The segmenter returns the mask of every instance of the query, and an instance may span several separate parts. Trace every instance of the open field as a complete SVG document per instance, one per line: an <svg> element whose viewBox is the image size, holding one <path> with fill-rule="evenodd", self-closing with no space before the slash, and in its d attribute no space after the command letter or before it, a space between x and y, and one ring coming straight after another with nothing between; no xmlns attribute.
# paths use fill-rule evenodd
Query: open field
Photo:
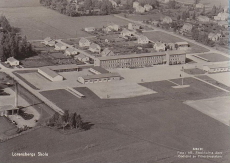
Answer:
<svg viewBox="0 0 230 163"><path fill-rule="evenodd" d="M49 157L42 160L44 162L48 162L57 160L63 162L110 162L146 162L150 160L153 162L157 158L168 158L162 162L167 163L171 161L185 163L189 162L188 159L179 159L175 157L177 151L190 150L195 146L200 146L208 151L225 151L229 149L230 145L229 139L230 131L228 127L204 114L182 103L185 100L195 100L203 98L208 98L212 96L222 96L222 92L215 90L204 83L197 80L191 83L191 87L183 89L172 89L173 84L168 81L161 81L141 84L153 90L157 90L158 93L144 96L124 99L99 99L93 92L86 88L75 88L80 92L84 94L87 98L81 99L77 98L65 90L61 90L42 92L42 94L61 107L81 114L84 121L95 124L92 130L80 133L68 135L67 139L65 135L44 128L39 131L32 132L27 136L10 141L3 145L6 151L11 150L13 142L18 141L19 147L23 145L23 140L27 137L27 145L24 150L36 151L43 150L49 152ZM22 159L28 159L27 162L37 162L32 158L19 158ZM203 160L199 162L205 162L209 163L213 160ZM39 143L33 142L34 138L39 139ZM4 156L11 160L15 158L8 156ZM139 153L140 149L147 149L143 151ZM220 158L219 162L223 161ZM46 146L41 145L46 144Z"/></svg>
<svg viewBox="0 0 230 163"><path fill-rule="evenodd" d="M230 72L226 72L222 73L210 74L208 74L208 76L217 81L220 83L221 83L229 87L230 87Z"/></svg>
<svg viewBox="0 0 230 163"><path fill-rule="evenodd" d="M229 2L228 4L228 0L217 0L219 1L215 0L202 0L199 2L209 6L213 6L214 5L219 6L221 3L221 7L222 6L225 7L223 6L228 6ZM194 0L176 0L178 1L190 3L194 3Z"/></svg>
<svg viewBox="0 0 230 163"><path fill-rule="evenodd" d="M12 131L10 132L15 131L16 131L16 126L9 121L6 117L0 117L0 139L1 139L6 137L5 133L8 131Z"/></svg>
<svg viewBox="0 0 230 163"><path fill-rule="evenodd" d="M203 69L196 68L193 68L189 69L184 69L184 72L188 74L195 75L205 74L205 71L201 70Z"/></svg>
<svg viewBox="0 0 230 163"><path fill-rule="evenodd" d="M147 32L143 34L148 37L151 40L155 42L160 41L165 42L163 43L168 43L183 42L184 40L178 37L173 36L163 32L159 31L155 32ZM188 50L188 53L195 53L208 52L209 50L200 46L194 44L190 42L188 42L191 48L191 50Z"/></svg>
<svg viewBox="0 0 230 163"><path fill-rule="evenodd" d="M90 89L101 98L103 99L107 99L107 98L111 99L118 98L128 98L137 96L150 95L148 94L158 93L154 91L146 88L135 83L128 83L120 81L120 82L115 81L113 82L103 83L93 84L89 84L87 87Z"/></svg>
<svg viewBox="0 0 230 163"><path fill-rule="evenodd" d="M65 38L84 37L91 36L82 30L83 28L93 26L99 28L103 27L112 22L121 25L127 24L127 22L111 15L103 16L96 16L74 17L69 17L47 8L40 6L42 7L13 8L0 8L0 13L3 13L13 26L17 27L21 29L23 35L26 35L29 40L35 40L44 39L45 37L60 38Z"/></svg>
<svg viewBox="0 0 230 163"><path fill-rule="evenodd" d="M174 79L180 77L180 74L182 74L181 68L182 70L182 65L175 65L171 66L165 65L155 65L157 66L140 68L128 69L129 68L123 69L112 69L109 71L114 72L118 72L123 78L124 76L124 81L137 83L146 82L159 81L163 80ZM192 75L187 74L183 75L186 77L190 77Z"/></svg>
<svg viewBox="0 0 230 163"><path fill-rule="evenodd" d="M187 101L184 103L203 113L217 120L226 125L230 126L230 100L229 96L225 96L227 97L220 97L208 99L203 100L191 101Z"/></svg>
<svg viewBox="0 0 230 163"><path fill-rule="evenodd" d="M229 61L230 59L229 57L224 56L220 54L214 53L207 53L205 54L201 54L197 55L200 56L206 59L211 62L218 62Z"/></svg>
<svg viewBox="0 0 230 163"><path fill-rule="evenodd" d="M24 7L31 7L40 6L39 0L1 0L0 3L0 8L9 8Z"/></svg>

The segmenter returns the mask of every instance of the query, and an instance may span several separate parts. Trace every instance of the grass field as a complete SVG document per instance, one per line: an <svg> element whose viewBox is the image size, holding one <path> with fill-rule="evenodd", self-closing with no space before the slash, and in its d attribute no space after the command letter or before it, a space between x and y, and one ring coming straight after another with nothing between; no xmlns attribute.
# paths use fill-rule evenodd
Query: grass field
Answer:
<svg viewBox="0 0 230 163"><path fill-rule="evenodd" d="M84 121L94 123L94 128L88 131L76 134L64 135L44 128L39 131L32 132L28 135L8 142L1 147L7 151L11 149L14 142L18 141L18 147L23 146L25 137L28 137L27 141L27 145L24 150L35 151L44 150L49 152L49 157L42 160L44 162L57 161L66 162L104 162L154 162L156 158L166 158L163 163L174 162L188 163L190 159L179 159L175 157L177 151L190 150L195 146L201 147L208 151L225 151L229 149L230 145L229 139L230 131L228 127L214 119L182 103L184 100L194 100L216 96L223 96L222 91L217 91L203 82L189 78L191 87L182 89L173 89L174 84L168 81L163 81L140 84L143 86L157 91L158 93L149 95L125 99L101 99L87 88L75 88L87 97L83 99L78 98L64 90L58 90L42 92L42 94L61 107L81 114ZM19 158L28 160L23 162L40 162L32 158ZM14 158L6 156L2 159L8 159L13 160ZM39 143L33 141L35 138L40 140ZM201 161L211 163L210 159Z"/></svg>
<svg viewBox="0 0 230 163"><path fill-rule="evenodd" d="M0 13L3 13L13 26L17 27L21 29L23 35L26 35L29 40L35 40L44 39L45 37L60 38L67 38L82 37L91 36L82 30L83 28L88 27L94 26L95 27L100 28L107 25L107 24L112 22L121 25L127 24L127 22L111 15L103 16L97 16L75 17L69 17L47 8L40 6L42 7L15 8L0 8Z"/></svg>
<svg viewBox="0 0 230 163"><path fill-rule="evenodd" d="M9 8L24 7L31 7L40 6L39 0L1 0L0 3L0 8Z"/></svg>
<svg viewBox="0 0 230 163"><path fill-rule="evenodd" d="M229 57L224 56L220 54L214 53L207 53L205 54L201 54L197 55L200 56L206 59L211 62L218 62L229 61L230 59Z"/></svg>
<svg viewBox="0 0 230 163"><path fill-rule="evenodd" d="M181 38L170 35L166 33L159 31L155 31L157 32L148 32L143 34L148 37L151 40L155 42L160 41L164 42L165 43L169 43L182 42L186 40L181 39ZM194 44L190 42L188 42L191 48L188 53L195 53L208 52L209 50L200 46Z"/></svg>
<svg viewBox="0 0 230 163"><path fill-rule="evenodd" d="M230 126L230 109L229 104L230 106L230 100L229 96L225 97L222 97L214 98L203 100L191 101L187 101L186 104L203 113L206 114L215 119L226 125Z"/></svg>
<svg viewBox="0 0 230 163"><path fill-rule="evenodd" d="M194 68L190 69L185 69L184 72L188 74L195 75L206 74L204 73L206 72L201 69L197 68Z"/></svg>
<svg viewBox="0 0 230 163"><path fill-rule="evenodd" d="M16 126L13 124L9 122L10 121L5 118L7 117L0 117L0 139L3 138L7 137L6 136L5 134L7 131L11 131L16 129Z"/></svg>

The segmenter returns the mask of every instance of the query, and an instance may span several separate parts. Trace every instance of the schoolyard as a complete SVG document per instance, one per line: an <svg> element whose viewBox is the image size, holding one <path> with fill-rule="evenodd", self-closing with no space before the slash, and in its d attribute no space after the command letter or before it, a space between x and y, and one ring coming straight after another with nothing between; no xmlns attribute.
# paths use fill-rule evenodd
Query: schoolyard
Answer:
<svg viewBox="0 0 230 163"><path fill-rule="evenodd" d="M210 62L217 62L230 61L230 58L222 55L221 54L213 53L208 53L204 54L199 54L198 56L202 57L206 59Z"/></svg>
<svg viewBox="0 0 230 163"><path fill-rule="evenodd" d="M91 35L81 30L85 28L85 27L89 27L93 26L97 28L100 28L109 24L110 23L114 23L120 25L127 25L128 22L110 15L104 16L93 16L75 17L71 17L63 15L57 12L46 8L41 6L39 7L32 7L10 8L0 8L0 13L6 16L6 17L12 25L21 29L22 35L26 35L28 40L40 40L48 37L57 38L55 39L67 38L86 37Z"/></svg>

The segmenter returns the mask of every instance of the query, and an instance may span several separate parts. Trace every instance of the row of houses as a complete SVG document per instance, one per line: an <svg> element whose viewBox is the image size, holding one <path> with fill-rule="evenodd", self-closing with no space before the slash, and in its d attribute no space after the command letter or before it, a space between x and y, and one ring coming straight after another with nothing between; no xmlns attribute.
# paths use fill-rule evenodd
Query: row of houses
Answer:
<svg viewBox="0 0 230 163"><path fill-rule="evenodd" d="M109 69L114 68L120 68L139 67L150 66L154 65L165 64L171 65L180 64L185 64L186 54L184 51L180 51L176 50L174 51L159 52L151 53L134 54L126 55L113 56L99 57L94 59L94 64L95 66L99 66L103 68Z"/></svg>

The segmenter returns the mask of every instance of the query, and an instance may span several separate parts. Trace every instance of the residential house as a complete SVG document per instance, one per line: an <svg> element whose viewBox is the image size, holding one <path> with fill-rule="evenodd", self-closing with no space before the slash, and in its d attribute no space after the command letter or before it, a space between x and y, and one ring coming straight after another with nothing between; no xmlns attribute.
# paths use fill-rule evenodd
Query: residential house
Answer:
<svg viewBox="0 0 230 163"><path fill-rule="evenodd" d="M107 26L107 27L112 30L117 31L119 31L120 28L119 25L112 23Z"/></svg>
<svg viewBox="0 0 230 163"><path fill-rule="evenodd" d="M214 16L214 20L220 20L225 21L223 20L228 20L229 14L229 13L222 12L220 13L216 16Z"/></svg>
<svg viewBox="0 0 230 163"><path fill-rule="evenodd" d="M86 27L84 30L87 32L91 32L95 31L95 27Z"/></svg>
<svg viewBox="0 0 230 163"><path fill-rule="evenodd" d="M129 31L130 30L134 30L141 29L141 26L137 24L129 23L128 26Z"/></svg>
<svg viewBox="0 0 230 163"><path fill-rule="evenodd" d="M109 0L111 3L113 7L114 8L115 8L119 5L113 0Z"/></svg>
<svg viewBox="0 0 230 163"><path fill-rule="evenodd" d="M209 39L215 42L219 40L221 40L219 39L223 36L219 33L215 33L217 34L213 33L209 33L208 38Z"/></svg>
<svg viewBox="0 0 230 163"><path fill-rule="evenodd" d="M147 12L153 9L153 7L151 5L148 4L144 5L145 12L146 10Z"/></svg>
<svg viewBox="0 0 230 163"><path fill-rule="evenodd" d="M209 22L211 20L206 16L198 16L197 19L198 21L203 22Z"/></svg>
<svg viewBox="0 0 230 163"><path fill-rule="evenodd" d="M55 40L51 40L51 41L46 44L46 45L51 47L55 46L56 42Z"/></svg>
<svg viewBox="0 0 230 163"><path fill-rule="evenodd" d="M101 53L101 54L103 57L108 56L114 56L115 55L112 51L107 48L105 48Z"/></svg>
<svg viewBox="0 0 230 163"><path fill-rule="evenodd" d="M112 31L109 27L106 27L102 29L105 33L108 33Z"/></svg>
<svg viewBox="0 0 230 163"><path fill-rule="evenodd" d="M195 7L199 9L200 9L204 8L204 4L200 3L198 3L198 5L197 3Z"/></svg>
<svg viewBox="0 0 230 163"><path fill-rule="evenodd" d="M129 36L130 37L134 34L132 32L126 29L123 29L121 32L121 36L124 37Z"/></svg>
<svg viewBox="0 0 230 163"><path fill-rule="evenodd" d="M220 21L219 20L218 25L222 27L228 28L229 24L228 21Z"/></svg>
<svg viewBox="0 0 230 163"><path fill-rule="evenodd" d="M82 47L89 47L90 45L90 41L89 40L85 38L81 38L79 42L79 46Z"/></svg>
<svg viewBox="0 0 230 163"><path fill-rule="evenodd" d="M137 6L139 7L136 7L136 12L139 13L144 13L145 12L145 8L141 6Z"/></svg>
<svg viewBox="0 0 230 163"><path fill-rule="evenodd" d="M55 44L55 50L63 51L66 50L67 47L63 44L58 42L58 43Z"/></svg>
<svg viewBox="0 0 230 163"><path fill-rule="evenodd" d="M13 57L9 57L5 63L9 64L11 66L18 66L20 63L18 60Z"/></svg>
<svg viewBox="0 0 230 163"><path fill-rule="evenodd" d="M165 4L170 2L170 0L159 0L160 3L164 3Z"/></svg>
<svg viewBox="0 0 230 163"><path fill-rule="evenodd" d="M138 35L138 41L137 39L138 43L139 44L148 44L150 40L145 36L144 35L140 35L139 37Z"/></svg>
<svg viewBox="0 0 230 163"><path fill-rule="evenodd" d="M82 61L80 62L85 62L89 61L89 57L84 55L85 54L80 53L80 54L74 56L74 59L77 60Z"/></svg>
<svg viewBox="0 0 230 163"><path fill-rule="evenodd" d="M65 55L67 56L76 55L78 54L78 51L74 48L67 48L65 51Z"/></svg>
<svg viewBox="0 0 230 163"><path fill-rule="evenodd" d="M153 47L157 52L164 52L166 50L166 46L165 43L160 42L156 42Z"/></svg>
<svg viewBox="0 0 230 163"><path fill-rule="evenodd" d="M90 51L94 53L100 53L101 52L101 48L98 44L92 43L89 48L89 52Z"/></svg>
<svg viewBox="0 0 230 163"><path fill-rule="evenodd" d="M173 22L172 18L171 18L168 16L167 16L163 18L162 23L166 23L169 24Z"/></svg>
<svg viewBox="0 0 230 163"><path fill-rule="evenodd" d="M139 2L133 2L133 8L135 9L139 6L140 6Z"/></svg>
<svg viewBox="0 0 230 163"><path fill-rule="evenodd" d="M192 28L193 28L192 24L188 23L185 23L181 29L182 34L183 33L186 33L191 32Z"/></svg>
<svg viewBox="0 0 230 163"><path fill-rule="evenodd" d="M53 40L49 37L48 37L44 39L43 43L46 45L51 41Z"/></svg>

